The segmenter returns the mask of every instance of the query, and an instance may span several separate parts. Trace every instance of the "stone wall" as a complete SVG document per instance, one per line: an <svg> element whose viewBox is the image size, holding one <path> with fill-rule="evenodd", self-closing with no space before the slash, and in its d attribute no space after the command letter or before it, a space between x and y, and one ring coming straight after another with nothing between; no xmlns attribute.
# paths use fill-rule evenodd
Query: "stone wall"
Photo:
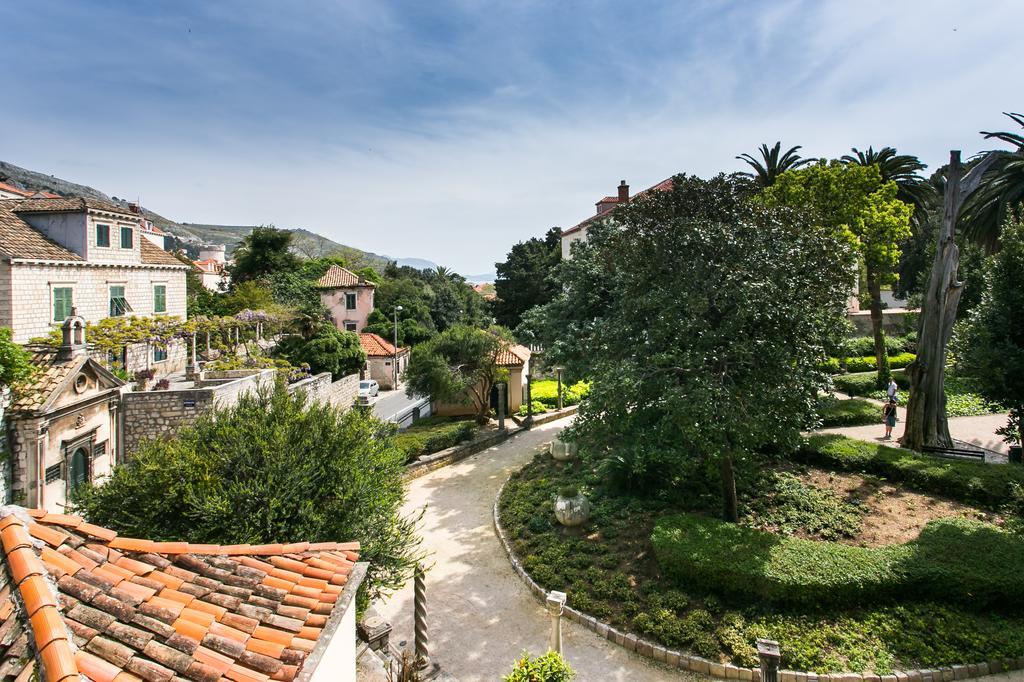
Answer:
<svg viewBox="0 0 1024 682"><path fill-rule="evenodd" d="M882 326L885 334L890 335L901 335L907 333L908 317L917 315L919 311L915 310L911 311L899 309L901 310L883 310ZM872 330L869 310L855 313L850 313L847 317L854 326L856 336L871 336Z"/></svg>
<svg viewBox="0 0 1024 682"><path fill-rule="evenodd" d="M326 402L344 411L350 409L358 397L359 374L352 374L332 382L330 373L325 372L290 385L288 390L292 393L299 391L305 392L310 402Z"/></svg>

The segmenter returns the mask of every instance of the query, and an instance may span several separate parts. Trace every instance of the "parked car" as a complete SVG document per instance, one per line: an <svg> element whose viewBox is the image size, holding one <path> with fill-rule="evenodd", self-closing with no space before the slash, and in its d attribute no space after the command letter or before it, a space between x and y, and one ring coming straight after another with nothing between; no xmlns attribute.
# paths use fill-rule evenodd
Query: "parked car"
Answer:
<svg viewBox="0 0 1024 682"><path fill-rule="evenodd" d="M374 380L360 380L359 385L358 396L362 399L366 399L377 396L380 388L378 382Z"/></svg>

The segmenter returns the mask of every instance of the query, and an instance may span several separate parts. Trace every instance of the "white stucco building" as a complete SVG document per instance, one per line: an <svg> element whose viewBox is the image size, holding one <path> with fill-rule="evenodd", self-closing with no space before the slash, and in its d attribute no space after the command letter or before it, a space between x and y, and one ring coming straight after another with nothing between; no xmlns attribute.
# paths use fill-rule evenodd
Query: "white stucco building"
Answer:
<svg viewBox="0 0 1024 682"><path fill-rule="evenodd" d="M0 326L12 328L15 342L23 343L33 338L46 336L52 330L59 327L75 307L79 316L91 323L107 317L127 315L155 315L186 316L186 293L185 274L190 267L145 238L142 217L128 209L89 199L77 198L0 200Z"/></svg>

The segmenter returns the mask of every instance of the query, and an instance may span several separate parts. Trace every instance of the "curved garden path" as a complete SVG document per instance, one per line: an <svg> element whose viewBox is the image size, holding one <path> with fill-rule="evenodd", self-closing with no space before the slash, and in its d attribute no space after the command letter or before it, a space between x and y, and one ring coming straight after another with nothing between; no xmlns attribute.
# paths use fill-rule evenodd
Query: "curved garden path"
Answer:
<svg viewBox="0 0 1024 682"><path fill-rule="evenodd" d="M433 566L426 576L431 658L463 682L500 680L521 652L542 653L547 650L550 619L515 573L493 529L492 508L498 490L509 474L523 466L571 420L567 418L522 432L506 442L410 482L405 508L408 514L427 506L420 527ZM657 666L563 618L563 646L566 657L578 673L579 682L644 682L709 679ZM392 642L412 641L412 589L410 585L374 606L393 626Z"/></svg>

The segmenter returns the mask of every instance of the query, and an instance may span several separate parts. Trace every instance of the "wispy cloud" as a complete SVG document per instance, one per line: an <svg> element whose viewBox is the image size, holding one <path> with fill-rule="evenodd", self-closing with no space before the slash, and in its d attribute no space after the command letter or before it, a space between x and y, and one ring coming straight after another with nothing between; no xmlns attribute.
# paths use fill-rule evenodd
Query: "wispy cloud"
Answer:
<svg viewBox="0 0 1024 682"><path fill-rule="evenodd" d="M1007 27L1019 25L1024 9L1019 3L859 2L718 3L355 3L187 2L155 5L39 0L30 13L0 4L0 49L8 69L0 118L0 158L142 200L177 220L240 223L268 222L312 229L348 244L393 255L426 257L468 272L485 271L516 241L581 219L624 177L637 190L679 171L706 175L740 168L735 155L768 141L802 145L809 155L835 156L854 146L893 145L938 166L952 146L970 153L983 147L976 130L1001 126L999 111L1021 108L1011 74L1024 59L1024 47Z"/></svg>

